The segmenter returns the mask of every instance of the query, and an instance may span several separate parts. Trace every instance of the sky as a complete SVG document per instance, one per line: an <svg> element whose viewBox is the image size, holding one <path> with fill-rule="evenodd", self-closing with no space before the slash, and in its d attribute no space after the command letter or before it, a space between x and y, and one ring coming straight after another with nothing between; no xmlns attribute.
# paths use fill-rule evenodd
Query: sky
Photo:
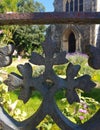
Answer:
<svg viewBox="0 0 100 130"><path fill-rule="evenodd" d="M43 4L46 10L46 12L50 12L54 11L54 9L53 4L54 0L35 0Z"/></svg>

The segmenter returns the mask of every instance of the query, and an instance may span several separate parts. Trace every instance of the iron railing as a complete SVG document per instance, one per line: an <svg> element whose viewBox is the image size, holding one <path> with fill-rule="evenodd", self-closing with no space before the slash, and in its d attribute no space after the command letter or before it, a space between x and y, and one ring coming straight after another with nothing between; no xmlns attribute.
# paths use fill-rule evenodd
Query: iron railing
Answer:
<svg viewBox="0 0 100 130"><path fill-rule="evenodd" d="M22 76L19 75L14 73L8 75L8 79L3 82L8 85L10 91L13 90L17 89L19 86L21 89L19 99L23 100L25 104L30 98L31 94L34 89L40 92L43 98L41 105L34 115L33 115L29 118L21 122L19 122L14 119L4 110L2 106L0 108L0 123L2 127L2 130L36 130L37 125L44 119L46 115L50 115L51 117L57 124L62 130L100 130L100 110L88 121L85 123L81 125L74 124L63 115L57 106L54 97L56 92L61 89L65 89L67 92L66 96L70 104L71 104L76 101L79 101L79 98L75 90L77 88L79 88L86 92L91 90L95 85L95 84L92 80L91 82L91 78L89 75L85 75L77 78L73 78L77 76L78 72L80 69L80 65L74 65L71 63L69 63L66 73L66 77L65 79L58 77L55 73L53 69L53 65L58 65L70 62L64 57L66 56L66 52L62 52L55 54L57 45L50 41L51 40L46 40L42 45L42 46L44 53L44 57L38 54L33 52L30 59L29 58L29 63L25 63L24 65L18 65L17 67ZM98 12L93 13L32 13L20 14L16 13L4 14L0 14L0 25L12 25L19 24L17 25L32 24L86 24L100 24L100 12ZM86 48L86 52L89 56L89 65L96 69L100 69L100 49L94 47L90 45L89 44ZM11 62L11 56L13 52L13 46L9 45L3 48L0 48L0 67L6 66L10 64ZM45 66L45 70L43 74L36 78L32 77L32 67L30 63L35 64L38 65L43 65ZM52 82L52 86L49 86L48 81L48 80Z"/></svg>

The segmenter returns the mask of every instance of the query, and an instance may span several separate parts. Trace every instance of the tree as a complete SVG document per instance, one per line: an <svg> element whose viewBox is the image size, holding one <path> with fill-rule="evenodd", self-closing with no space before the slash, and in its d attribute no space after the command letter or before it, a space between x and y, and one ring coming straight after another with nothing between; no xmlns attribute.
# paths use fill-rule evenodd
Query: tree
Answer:
<svg viewBox="0 0 100 130"><path fill-rule="evenodd" d="M45 32L44 34L46 27L43 25L28 25L24 26L8 26L10 27L6 26L2 27L1 30L5 30L11 33L8 34L11 34L10 37L6 35L6 39L8 38L9 40L5 40L5 44L7 41L7 44L12 42L13 43L15 44L16 50L17 50L19 55L23 53L22 52L30 54L31 52L35 50L39 50L40 52L41 44L45 39ZM22 13L29 12L38 12L42 11L42 13L45 9L43 5L38 2L36 2L33 0L4 0L0 3L0 7L3 7L1 8L0 8L0 12L24 12ZM3 31L3 35L2 35L1 39L4 39L5 34L4 32L6 31Z"/></svg>
<svg viewBox="0 0 100 130"><path fill-rule="evenodd" d="M9 12L16 12L17 10L17 6L18 0L1 0L0 3L0 13Z"/></svg>
<svg viewBox="0 0 100 130"><path fill-rule="evenodd" d="M40 3L36 1L36 2L33 0L20 0L17 5L18 7L18 11L20 12L24 12L22 13L27 12L44 12L45 11L45 7Z"/></svg>
<svg viewBox="0 0 100 130"><path fill-rule="evenodd" d="M44 33L46 29L47 28L43 25L30 25L25 26L19 26L15 32L13 36L13 39L15 43L16 49L18 50L18 54L21 55L25 53L26 51L29 55L32 51L36 50L40 51L41 47L41 43L45 40L45 36ZM29 12L37 12L44 11L44 6L37 2L35 2L32 0L21 0L18 4L18 12L24 12L22 13Z"/></svg>
<svg viewBox="0 0 100 130"><path fill-rule="evenodd" d="M13 27L12 25L10 28L7 26L6 26L4 27L0 30L1 34L0 32L0 46L4 46L10 43L14 43L13 39L12 41L13 37L13 33L12 35L13 32L12 28L13 30L12 26Z"/></svg>
<svg viewBox="0 0 100 130"><path fill-rule="evenodd" d="M18 26L1 26L0 28L0 32L3 32L1 33L0 34L0 46L4 46L10 43L14 43L13 39L12 41L13 37L13 34L17 27ZM17 12L17 6L18 0L1 0L0 3L0 13Z"/></svg>
<svg viewBox="0 0 100 130"><path fill-rule="evenodd" d="M28 26L19 26L15 32L13 36L13 39L15 43L16 49L18 50L18 54L20 55L24 55L27 51L28 54L31 54L31 52L36 50L40 51L41 47L41 43L45 40L44 34L45 28L46 27L42 25L38 26L40 25L36 26L38 25L30 26L26 25Z"/></svg>

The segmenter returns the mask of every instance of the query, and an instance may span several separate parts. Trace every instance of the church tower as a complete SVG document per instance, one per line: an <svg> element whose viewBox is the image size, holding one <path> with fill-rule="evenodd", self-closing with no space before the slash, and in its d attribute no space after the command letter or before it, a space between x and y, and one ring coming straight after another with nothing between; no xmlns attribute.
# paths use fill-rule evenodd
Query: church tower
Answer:
<svg viewBox="0 0 100 130"><path fill-rule="evenodd" d="M59 43L58 46L60 49L61 50L65 50L65 51L70 53L79 52L83 52L84 54L85 47L87 44L91 44L95 46L100 47L100 26L98 25L92 25L88 24L86 25L62 24L54 24L56 25L51 25L48 30L50 30L49 34L50 33L52 33L48 36L51 36L51 40L55 42ZM100 11L100 0L54 0L54 11L57 12L90 12L95 12Z"/></svg>

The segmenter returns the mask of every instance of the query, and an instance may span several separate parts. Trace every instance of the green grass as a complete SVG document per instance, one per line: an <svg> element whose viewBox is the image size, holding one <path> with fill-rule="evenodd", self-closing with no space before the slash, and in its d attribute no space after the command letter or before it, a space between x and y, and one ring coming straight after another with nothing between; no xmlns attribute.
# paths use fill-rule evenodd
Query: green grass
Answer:
<svg viewBox="0 0 100 130"><path fill-rule="evenodd" d="M17 106L15 107L22 110L20 111L25 111L27 114L28 115L24 118L27 118L31 116L31 115L35 113L41 104L42 100L42 98L39 92L35 91L32 93L32 94L31 98L29 100L25 105L22 100L19 100ZM15 91L13 92L9 92L9 96L11 97L9 97L12 101L12 103L18 99L19 91Z"/></svg>
<svg viewBox="0 0 100 130"><path fill-rule="evenodd" d="M3 70L2 71L6 72L4 73L10 74L12 72L19 74L20 74L17 68L18 67L13 66L9 66L1 69Z"/></svg>

